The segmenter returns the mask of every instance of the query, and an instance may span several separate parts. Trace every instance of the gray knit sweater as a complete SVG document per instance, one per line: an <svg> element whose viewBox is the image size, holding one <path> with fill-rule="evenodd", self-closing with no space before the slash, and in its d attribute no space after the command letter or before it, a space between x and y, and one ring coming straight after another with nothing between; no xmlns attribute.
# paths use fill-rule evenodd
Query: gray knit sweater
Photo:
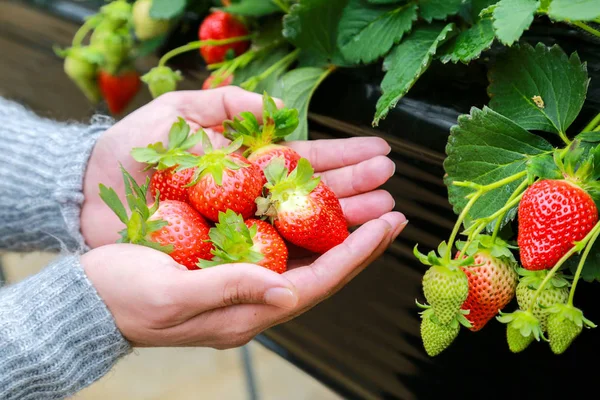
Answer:
<svg viewBox="0 0 600 400"><path fill-rule="evenodd" d="M39 117L16 103L0 98L0 252L4 250L23 252L36 250L60 252L57 259L37 274L19 283L0 287L0 399L62 399L70 396L105 375L120 358L131 351L131 347L116 327L113 317L85 275L79 261L79 256L86 248L80 229L80 210L83 199L82 182L89 155L97 138L112 122L106 118L94 118L90 125L60 123Z"/></svg>

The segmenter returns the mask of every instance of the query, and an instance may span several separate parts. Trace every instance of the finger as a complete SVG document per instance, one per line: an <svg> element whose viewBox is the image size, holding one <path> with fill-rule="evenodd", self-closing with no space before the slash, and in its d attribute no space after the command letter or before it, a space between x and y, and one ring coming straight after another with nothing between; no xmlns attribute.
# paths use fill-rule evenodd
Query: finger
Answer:
<svg viewBox="0 0 600 400"><path fill-rule="evenodd" d="M360 225L366 222L380 217L386 213L391 211L395 206L395 200L388 191L381 190L374 191L346 198L340 199L340 203L344 214L346 218L348 226L353 226Z"/></svg>
<svg viewBox="0 0 600 400"><path fill-rule="evenodd" d="M235 86L229 86L210 90L199 90L177 91L171 96L165 96L165 100L173 104L182 113L184 118L206 128L207 127L221 124L225 119L231 119L242 112L252 112L261 123L263 109L262 96L256 93L250 92ZM282 101L278 101L278 106L282 105Z"/></svg>
<svg viewBox="0 0 600 400"><path fill-rule="evenodd" d="M381 155L352 165L327 171L319 175L324 183L333 190L337 197L345 197L352 196L370 191L379 187L389 180L394 174L395 170L395 163L387 157Z"/></svg>
<svg viewBox="0 0 600 400"><path fill-rule="evenodd" d="M260 266L252 264L239 263L222 265L194 271L181 271L173 284L174 290L173 294L175 303L180 305L183 312L182 318L187 319L208 310L239 304L266 304L279 307L288 308L295 306L297 299L296 289L292 283L282 275Z"/></svg>
<svg viewBox="0 0 600 400"><path fill-rule="evenodd" d="M317 173L359 163L379 155L387 155L391 150L391 148L384 139L377 137L354 137L356 138L338 139L330 139L286 142L286 145L294 149L303 157L308 159Z"/></svg>

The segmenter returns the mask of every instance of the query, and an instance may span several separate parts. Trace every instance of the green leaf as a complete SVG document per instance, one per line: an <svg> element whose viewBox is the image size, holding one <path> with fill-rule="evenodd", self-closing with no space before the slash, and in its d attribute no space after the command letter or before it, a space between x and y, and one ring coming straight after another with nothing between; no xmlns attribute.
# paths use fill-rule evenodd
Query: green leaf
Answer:
<svg viewBox="0 0 600 400"><path fill-rule="evenodd" d="M593 20L600 17L600 1L596 0L552 0L549 7L548 13L549 17L555 20L562 20L585 21Z"/></svg>
<svg viewBox="0 0 600 400"><path fill-rule="evenodd" d="M283 36L297 47L308 52L312 53L317 57L327 61L336 65L347 65L337 45L337 34L338 26L343 10L349 0L303 0L291 7L290 12L284 16L284 20Z"/></svg>
<svg viewBox="0 0 600 400"><path fill-rule="evenodd" d="M460 10L465 0L419 0L419 13L426 21L430 22L435 19L438 20L444 20L449 16L457 14Z"/></svg>
<svg viewBox="0 0 600 400"><path fill-rule="evenodd" d="M588 132L583 132L579 134L574 138L583 142L587 142L596 143L600 142L600 131L586 131Z"/></svg>
<svg viewBox="0 0 600 400"><path fill-rule="evenodd" d="M480 13L484 10L491 6L495 5L500 0L470 0L465 3L465 6L469 9L471 18L474 21L478 21L480 18Z"/></svg>
<svg viewBox="0 0 600 400"><path fill-rule="evenodd" d="M489 76L491 83L488 90L491 99L489 105L494 110L504 115L528 130L538 130L564 134L581 110L585 99L589 81L585 64L581 62L576 52L569 57L556 45L549 49L541 42L534 49L529 43L513 47L492 66ZM544 107L540 107L540 99Z"/></svg>
<svg viewBox="0 0 600 400"><path fill-rule="evenodd" d="M181 117L178 117L178 121L172 125L169 133L168 140L169 138L168 146L168 150L174 149L179 147L187 138L190 131L190 128L186 121Z"/></svg>
<svg viewBox="0 0 600 400"><path fill-rule="evenodd" d="M536 0L502 0L497 3L493 13L494 21L493 25L498 39L504 44L510 46L519 39L525 30L529 28L534 18L534 14L541 4Z"/></svg>
<svg viewBox="0 0 600 400"><path fill-rule="evenodd" d="M369 2L367 3L376 4L396 4L401 3L406 1L404 0L366 0Z"/></svg>
<svg viewBox="0 0 600 400"><path fill-rule="evenodd" d="M495 37L492 22L488 19L482 19L468 29L462 32L455 38L451 40L447 46L444 46L443 53L440 58L442 63L446 63L451 62L455 63L462 62L466 64L475 59L479 58L482 52L490 48L494 41Z"/></svg>
<svg viewBox="0 0 600 400"><path fill-rule="evenodd" d="M447 25L433 24L420 27L416 29L391 51L385 59L383 66L387 72L381 84L382 96L378 99L373 126L377 125L409 90L428 67L439 46L447 39L454 29L453 23Z"/></svg>
<svg viewBox="0 0 600 400"><path fill-rule="evenodd" d="M364 0L350 0L343 13L338 30L338 44L345 59L350 62L357 64L361 62L368 63L375 61L388 52L394 44L400 42L406 32L410 31L413 23L417 18L417 4L409 4L399 7L395 5L390 6L370 5Z"/></svg>
<svg viewBox="0 0 600 400"><path fill-rule="evenodd" d="M518 173L524 171L527 163L532 157L552 151L552 145L540 137L530 133L505 117L484 106L483 110L472 108L470 115L463 115L458 118L458 124L452 127L446 148L447 157L443 163L447 175L444 180L448 188L449 200L457 214L461 212L467 202L466 196L474 191L472 189L453 185L453 181L468 181L483 185L490 184ZM523 181L524 178L490 191L480 197L469 212L469 218L475 219L489 216L504 206L518 185Z"/></svg>
<svg viewBox="0 0 600 400"><path fill-rule="evenodd" d="M275 130L274 135L278 138L282 138L290 134L295 131L299 124L298 114L298 110L285 108L276 111L273 116L275 126Z"/></svg>
<svg viewBox="0 0 600 400"><path fill-rule="evenodd" d="M330 69L326 69L310 67L298 68L286 73L283 77L284 86L283 99L285 105L289 108L298 109L299 124L295 131L288 136L286 140L290 141L295 140L304 140L308 139L308 124L307 119L309 103L312 96L316 89L331 71Z"/></svg>
<svg viewBox="0 0 600 400"><path fill-rule="evenodd" d="M101 184L99 185L100 191L100 197L115 214L116 214L120 221L126 224L129 219L125 208L123 204L116 193L113 188L107 188L105 185Z"/></svg>
<svg viewBox="0 0 600 400"><path fill-rule="evenodd" d="M222 8L223 11L233 14L251 17L260 17L272 14L276 12L281 12L282 10L273 1L269 0L241 0L240 2L234 3L227 7Z"/></svg>
<svg viewBox="0 0 600 400"><path fill-rule="evenodd" d="M552 155L545 155L532 158L527 166L528 175L532 181L534 178L548 179L559 179L563 178L562 174L560 170L556 164Z"/></svg>
<svg viewBox="0 0 600 400"><path fill-rule="evenodd" d="M170 19L177 16L182 13L185 9L187 5L187 0L153 0L152 5L150 9L150 17L154 19Z"/></svg>

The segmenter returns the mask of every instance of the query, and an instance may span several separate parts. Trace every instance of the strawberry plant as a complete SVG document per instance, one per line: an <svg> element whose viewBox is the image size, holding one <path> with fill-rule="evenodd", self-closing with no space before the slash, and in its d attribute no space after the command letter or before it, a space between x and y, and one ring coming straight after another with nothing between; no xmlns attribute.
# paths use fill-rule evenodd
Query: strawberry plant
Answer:
<svg viewBox="0 0 600 400"><path fill-rule="evenodd" d="M414 254L427 268L422 280L426 312L422 319L422 337L425 350L432 356L441 353L454 339L461 324L476 333L492 323L506 323L506 341L511 352L522 352L533 343L546 341L554 354L564 353L584 328L594 328L595 324L584 316L585 305L575 306L575 291L580 280L590 283L600 279L597 256L600 249L596 243L600 230L597 205L600 198L600 114L587 123L579 133L572 129L584 104L589 82L586 64L580 60L576 52L568 55L557 45L551 47L519 43L499 54L490 70L488 91L491 99L488 106L472 108L469 114L460 116L448 139L444 167L449 200L458 216L448 240L427 254L422 254L415 245Z"/></svg>

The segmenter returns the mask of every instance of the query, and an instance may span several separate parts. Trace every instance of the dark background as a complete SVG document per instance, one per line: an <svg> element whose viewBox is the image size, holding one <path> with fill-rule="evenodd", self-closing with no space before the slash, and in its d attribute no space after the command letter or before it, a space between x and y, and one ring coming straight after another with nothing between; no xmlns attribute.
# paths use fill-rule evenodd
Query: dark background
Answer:
<svg viewBox="0 0 600 400"><path fill-rule="evenodd" d="M425 267L415 261L411 248L418 242L422 251L428 251L447 238L455 220L442 182L444 149L449 131L459 114L468 113L471 106L487 105L486 61L493 62L494 49L488 59L468 65L444 65L434 62L430 69L376 130L370 126L379 93L381 66L338 71L327 79L314 95L310 110L310 139L372 135L385 138L392 147L391 156L397 165L396 174L384 187L395 196L397 210L403 212L410 221L407 228L386 253L336 295L300 317L265 332L257 340L350 399L428 399L448 396L472 399L511 398L515 399L579 397L595 385L595 361L600 357L599 330L586 330L562 356L553 355L545 343L534 343L522 354L510 354L505 341L505 326L494 320L482 331L475 333L463 329L451 347L435 358L427 357L422 348L415 298L422 301L421 280ZM62 61L52 51L52 45L67 46L83 17L103 2L36 1L0 3L0 95L20 101L41 114L60 120L87 120L94 112L107 112L91 108L85 98L62 72ZM579 129L600 110L600 46L576 31L541 20L527 33L526 40L533 42L559 43L568 54L575 50L587 62L591 83L585 108L572 131ZM181 89L198 89L206 75L198 55L189 55L176 61L186 76ZM576 303L584 305L585 316L598 323L600 316L593 293L598 284L582 283L578 288ZM191 18L170 41L172 45L186 36L195 34L198 21ZM144 87L126 112L130 111L152 100ZM139 69L146 71L157 63L157 56L150 56L139 62Z"/></svg>

